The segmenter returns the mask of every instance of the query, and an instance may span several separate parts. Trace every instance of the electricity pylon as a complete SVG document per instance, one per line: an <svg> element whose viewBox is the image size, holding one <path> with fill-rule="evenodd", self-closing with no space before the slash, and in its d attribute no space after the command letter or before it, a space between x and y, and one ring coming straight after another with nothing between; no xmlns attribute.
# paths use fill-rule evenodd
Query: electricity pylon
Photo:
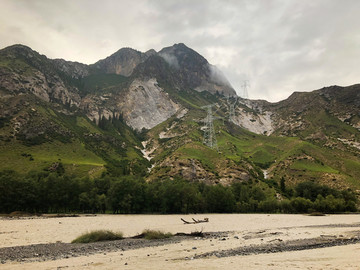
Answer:
<svg viewBox="0 0 360 270"><path fill-rule="evenodd" d="M216 105L217 104L212 104L210 105L203 106L200 108L208 110L207 111L207 115L205 119L203 119L203 121L205 124L204 128L203 126L204 132L204 134L203 143L209 147L213 149L217 149L217 142L214 129L213 120L218 119L218 118L213 116L212 109L212 107Z"/></svg>
<svg viewBox="0 0 360 270"><path fill-rule="evenodd" d="M243 90L242 97L242 98L247 99L248 97L248 93L247 88L250 87L249 81L248 80L244 80L242 85L241 86Z"/></svg>

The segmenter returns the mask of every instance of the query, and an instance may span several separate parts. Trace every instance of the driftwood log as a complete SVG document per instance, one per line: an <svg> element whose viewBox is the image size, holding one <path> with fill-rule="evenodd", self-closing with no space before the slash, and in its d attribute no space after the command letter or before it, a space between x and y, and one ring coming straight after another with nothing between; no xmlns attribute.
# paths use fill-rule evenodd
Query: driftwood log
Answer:
<svg viewBox="0 0 360 270"><path fill-rule="evenodd" d="M194 221L187 221L182 218L181 219L184 223L185 224L193 224L202 223L209 222L209 219L207 218L202 219L204 220L197 220L193 218L191 219Z"/></svg>

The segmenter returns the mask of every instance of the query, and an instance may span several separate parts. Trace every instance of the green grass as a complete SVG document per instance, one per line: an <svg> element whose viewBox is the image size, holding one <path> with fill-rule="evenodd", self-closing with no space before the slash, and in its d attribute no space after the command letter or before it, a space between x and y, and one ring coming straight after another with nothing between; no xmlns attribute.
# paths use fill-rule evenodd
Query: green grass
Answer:
<svg viewBox="0 0 360 270"><path fill-rule="evenodd" d="M216 162L220 159L221 159L221 156L215 150L205 146L201 143L192 143L183 146L178 149L178 153L180 153L180 158L196 159L198 160L204 165L213 170L215 167Z"/></svg>
<svg viewBox="0 0 360 270"><path fill-rule="evenodd" d="M79 171L82 176L86 171L90 171L96 168L102 168L106 164L104 160L92 152L88 150L78 141L70 143L63 143L56 141L33 146L25 146L17 141L13 140L5 144L1 143L0 148L1 153L0 158L1 169L8 169L17 171L21 173L25 173L35 169L39 169L41 170L48 167L55 162L62 162L65 167L68 167L75 172ZM31 154L32 159L29 157L24 156L24 154Z"/></svg>
<svg viewBox="0 0 360 270"><path fill-rule="evenodd" d="M101 132L98 127L89 122L89 120L84 118L85 117L78 117L80 116L76 117L76 124L77 126L85 128L91 133L101 134Z"/></svg>
<svg viewBox="0 0 360 270"><path fill-rule="evenodd" d="M275 159L275 157L265 149L258 149L252 156L252 160L261 167L263 168L267 168Z"/></svg>
<svg viewBox="0 0 360 270"><path fill-rule="evenodd" d="M117 233L107 230L96 230L82 235L73 240L71 243L88 243L104 241L108 241L119 240L123 239L123 233L119 232L115 232Z"/></svg>
<svg viewBox="0 0 360 270"><path fill-rule="evenodd" d="M160 239L164 239L169 238L173 236L173 234L169 233L170 232L166 233L158 230L151 230L147 229L142 232L142 236L143 235L145 239L149 240Z"/></svg>
<svg viewBox="0 0 360 270"><path fill-rule="evenodd" d="M20 59L11 59L3 57L0 57L0 67L4 67L12 70L16 70L19 71L20 74L24 76L31 76L34 74L35 70L35 69L30 66L22 60Z"/></svg>
<svg viewBox="0 0 360 270"><path fill-rule="evenodd" d="M258 135L228 123L222 124L222 120L214 122L219 151L220 153L207 147L202 144L202 139L203 133L200 129L201 124L197 123L193 127L191 119L184 118L177 125L187 132L186 136L179 137L163 142L162 150L155 160L157 162L170 155L174 155L180 159L195 159L200 161L204 168L214 172L222 166L229 164L227 160L231 160L235 162L236 166L247 166L248 162L254 167L267 168L271 167L274 173L273 180L278 181L284 176L292 181L296 181L301 179L308 180L329 178L328 174L338 174L338 178L346 184L353 188L358 188L360 184L357 180L360 170L360 160L351 153L322 146L310 141L306 141L296 137L287 137ZM164 130L166 125L160 124L157 131ZM167 174L166 170L157 172L158 175ZM165 124L171 127L171 120ZM338 120L330 118L335 124ZM346 127L350 132L351 127ZM309 159L302 159L308 157Z"/></svg>
<svg viewBox="0 0 360 270"><path fill-rule="evenodd" d="M82 81L84 85L84 90L87 92L103 91L107 88L124 83L128 80L127 77L121 75L113 74L95 74L86 77L82 79Z"/></svg>
<svg viewBox="0 0 360 270"><path fill-rule="evenodd" d="M292 164L290 168L293 169L299 170L303 170L315 172L337 173L339 172L328 166L319 164L309 160L297 160Z"/></svg>
<svg viewBox="0 0 360 270"><path fill-rule="evenodd" d="M316 133L316 131L320 130L329 136L336 137L344 138L348 138L354 135L357 137L359 137L357 130L353 127L341 121L327 112L322 110L318 112L312 112L309 116L305 118L310 125L301 135L305 137L312 133Z"/></svg>

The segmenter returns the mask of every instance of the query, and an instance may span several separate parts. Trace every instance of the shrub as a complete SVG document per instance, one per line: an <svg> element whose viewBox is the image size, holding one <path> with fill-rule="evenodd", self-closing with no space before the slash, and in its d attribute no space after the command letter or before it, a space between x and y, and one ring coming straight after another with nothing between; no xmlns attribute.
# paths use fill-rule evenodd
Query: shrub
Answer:
<svg viewBox="0 0 360 270"><path fill-rule="evenodd" d="M308 199L306 199L301 197L297 197L292 199L291 200L291 205L295 211L295 212L302 213L307 213L309 209L313 207L313 203Z"/></svg>
<svg viewBox="0 0 360 270"><path fill-rule="evenodd" d="M271 199L273 198L264 201L261 201L258 206L260 211L263 212L268 213L272 213L277 212L280 207L279 208L279 204L276 199Z"/></svg>
<svg viewBox="0 0 360 270"><path fill-rule="evenodd" d="M120 232L115 233L111 231L107 230L96 230L82 235L73 240L72 243L89 243L94 242L105 241L118 240L123 239L123 234Z"/></svg>
<svg viewBox="0 0 360 270"><path fill-rule="evenodd" d="M293 213L294 211L294 210L291 204L291 201L287 199L285 199L280 202L281 211L284 213Z"/></svg>
<svg viewBox="0 0 360 270"><path fill-rule="evenodd" d="M173 236L171 233L165 233L161 231L152 230L146 229L148 230L144 230L142 234L143 235L145 239L151 240L156 239L162 239L169 238Z"/></svg>
<svg viewBox="0 0 360 270"><path fill-rule="evenodd" d="M327 216L323 213L319 212L312 212L308 215L311 216Z"/></svg>

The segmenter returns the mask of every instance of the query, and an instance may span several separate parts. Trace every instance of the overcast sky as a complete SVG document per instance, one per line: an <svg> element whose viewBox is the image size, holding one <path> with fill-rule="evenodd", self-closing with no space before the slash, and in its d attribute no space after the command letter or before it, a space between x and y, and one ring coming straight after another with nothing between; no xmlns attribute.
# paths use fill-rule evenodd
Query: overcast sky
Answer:
<svg viewBox="0 0 360 270"><path fill-rule="evenodd" d="M182 42L204 56L210 63L218 66L224 73L238 93L242 94L241 84L245 80L249 80L250 84L248 91L249 98L276 101L287 98L293 91L309 91L336 84L345 86L360 82L360 0L278 0L190 1L100 0L0 0L0 48L19 43L26 45L50 58L62 58L89 64L106 57L123 47L131 47L142 52L152 48L156 50Z"/></svg>

